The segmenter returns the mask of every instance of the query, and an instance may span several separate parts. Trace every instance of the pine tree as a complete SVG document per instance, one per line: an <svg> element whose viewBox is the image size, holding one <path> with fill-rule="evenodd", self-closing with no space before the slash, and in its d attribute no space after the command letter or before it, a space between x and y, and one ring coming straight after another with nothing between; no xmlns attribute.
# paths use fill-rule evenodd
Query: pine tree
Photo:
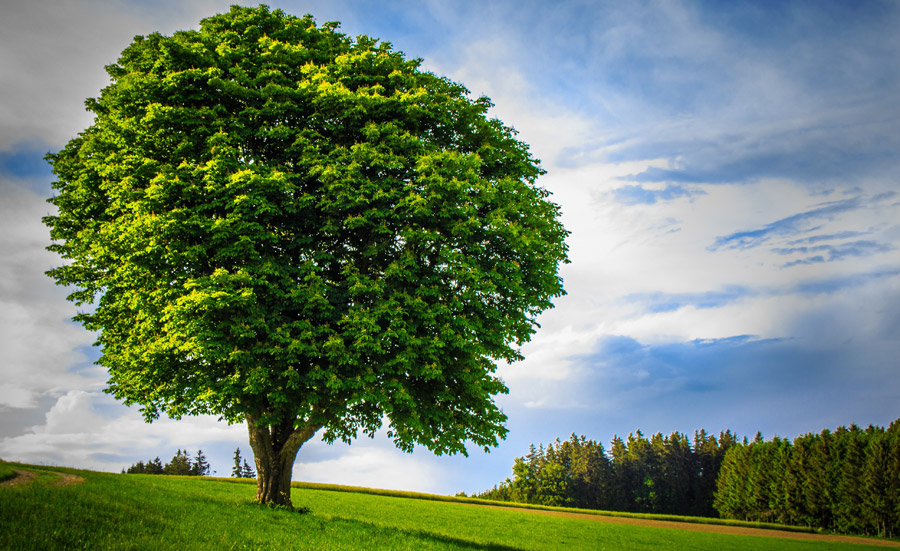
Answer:
<svg viewBox="0 0 900 551"><path fill-rule="evenodd" d="M611 443L610 453L612 460L612 467L613 475L611 493L612 509L619 511L627 511L631 510L632 503L630 499L630 484L633 477L628 459L628 451L622 438L615 435Z"/></svg>
<svg viewBox="0 0 900 551"><path fill-rule="evenodd" d="M888 532L891 538L897 536L900 531L900 421L894 421L891 425L886 434L889 456L888 462L887 477L888 485L887 500L892 506L892 511L890 515L889 526Z"/></svg>
<svg viewBox="0 0 900 551"><path fill-rule="evenodd" d="M775 521L784 524L790 524L789 507L789 499L787 491L787 481L790 465L792 449L791 441L787 439L781 439L776 436L772 442L773 449L770 458L771 464L770 471L769 506Z"/></svg>
<svg viewBox="0 0 900 551"><path fill-rule="evenodd" d="M839 430L835 434L843 440L842 448L843 454L840 466L840 481L838 485L837 492L840 497L835 511L837 531L845 533L865 533L865 524L863 514L863 504L865 491L863 477L866 443L864 433L855 425L851 425L849 430Z"/></svg>
<svg viewBox="0 0 900 551"><path fill-rule="evenodd" d="M888 496L890 483L889 476L890 452L888 440L883 432L879 432L870 436L869 444L866 451L866 460L864 471L865 497L864 501L866 518L879 536L887 536L890 532L890 525L894 512Z"/></svg>
<svg viewBox="0 0 900 551"><path fill-rule="evenodd" d="M746 520L748 515L748 510L746 492L746 483L749 473L749 445L737 445L728 450L724 457L718 477L718 483L714 499L714 506L722 517Z"/></svg>
<svg viewBox="0 0 900 551"><path fill-rule="evenodd" d="M176 454L169 463L166 464L163 470L164 474L186 476L192 474L192 470L191 459L187 451L183 451L179 448Z"/></svg>
<svg viewBox="0 0 900 551"><path fill-rule="evenodd" d="M635 434L629 434L627 441L627 457L631 467L633 478L629 486L633 512L654 512L657 501L656 480L657 461L650 442L638 429Z"/></svg>
<svg viewBox="0 0 900 551"><path fill-rule="evenodd" d="M201 476L208 475L210 471L210 467L208 462L202 450L198 450L197 455L192 466L192 474L197 476Z"/></svg>
<svg viewBox="0 0 900 551"><path fill-rule="evenodd" d="M234 456L234 465L232 471L231 477L238 478L243 478L243 473L242 460L239 447L235 449Z"/></svg>
<svg viewBox="0 0 900 551"><path fill-rule="evenodd" d="M572 495L577 507L593 509L607 509L611 507L609 494L612 483L612 468L609 460L602 445L592 440L588 440L583 436L579 439L573 433L570 440L563 445L568 445L572 478Z"/></svg>
<svg viewBox="0 0 900 551"><path fill-rule="evenodd" d="M242 478L246 478L251 479L256 477L255 473L248 463L243 459L242 474Z"/></svg>
<svg viewBox="0 0 900 551"><path fill-rule="evenodd" d="M135 464L134 464L125 471L129 474L146 474L146 467L143 461L139 461Z"/></svg>
<svg viewBox="0 0 900 551"><path fill-rule="evenodd" d="M155 459L147 463L145 473L148 474L164 474L164 467L158 455Z"/></svg>
<svg viewBox="0 0 900 551"><path fill-rule="evenodd" d="M810 448L806 487L806 502L812 519L811 524L821 528L834 529L832 491L837 485L837 481L832 478L832 441L831 433L827 429L818 435L810 435Z"/></svg>

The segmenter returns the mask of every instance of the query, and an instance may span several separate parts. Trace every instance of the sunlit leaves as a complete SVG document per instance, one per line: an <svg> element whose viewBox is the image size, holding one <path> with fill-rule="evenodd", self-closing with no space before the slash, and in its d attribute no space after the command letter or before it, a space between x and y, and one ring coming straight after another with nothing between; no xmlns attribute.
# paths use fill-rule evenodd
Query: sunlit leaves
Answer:
<svg viewBox="0 0 900 551"><path fill-rule="evenodd" d="M404 450L421 443L437 452L465 452L465 441L489 447L505 434L504 417L491 398L507 390L496 377L494 361L520 359L518 347L535 332L534 317L563 292L557 269L566 258L565 231L558 221L558 208L535 182L542 171L511 129L488 117L489 99L471 99L463 86L420 70L418 62L371 38L348 39L332 26L259 8L237 8L204 21L200 30L138 38L108 70L113 82L86 105L97 116L92 126L51 158L57 178L59 215L47 218L58 251L69 263L50 272L59 282L77 287L72 299L96 307L81 320L100 332L101 364L109 368L111 392L128 403L141 403L147 416L213 413L235 422L250 416L272 425L325 426L325 439L352 439L360 431L373 434L387 417L394 442Z"/></svg>

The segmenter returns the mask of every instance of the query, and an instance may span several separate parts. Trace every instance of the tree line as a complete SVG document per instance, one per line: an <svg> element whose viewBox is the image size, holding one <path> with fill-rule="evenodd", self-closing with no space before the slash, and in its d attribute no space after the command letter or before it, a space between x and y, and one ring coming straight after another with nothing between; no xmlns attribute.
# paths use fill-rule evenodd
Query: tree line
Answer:
<svg viewBox="0 0 900 551"><path fill-rule="evenodd" d="M873 426L863 429L855 425L798 436L794 441L777 437L767 441L758 433L753 441L739 440L730 430L713 437L704 430L695 432L692 440L678 431L666 437L659 433L646 438L640 430L624 439L615 436L608 451L598 442L574 434L567 440L530 448L527 455L514 459L513 477L474 497L494 500L617 511L716 517L804 526L841 533L894 537L900 530L900 418L886 428Z"/></svg>
<svg viewBox="0 0 900 551"><path fill-rule="evenodd" d="M792 441L776 437L766 442L759 434L752 443L733 447L726 455L720 472L714 506L722 517L808 526L843 533L853 533L894 537L900 528L900 418L887 429L873 426L863 429L855 425L800 436Z"/></svg>
<svg viewBox="0 0 900 551"><path fill-rule="evenodd" d="M123 470L122 473L133 474L159 474L189 476L204 476L210 474L210 467L206 457L200 449L193 460L187 450L178 449L172 460L164 465L158 456L146 462L140 461ZM236 448L234 455L234 465L231 476L235 478L255 478L256 474L247 462L241 455L240 448Z"/></svg>
<svg viewBox="0 0 900 551"><path fill-rule="evenodd" d="M196 458L192 459L189 453L185 450L178 449L171 461L163 465L159 457L146 462L140 461L123 470L122 473L133 474L159 474L189 476L202 476L210 474L210 466L202 450L198 450Z"/></svg>
<svg viewBox="0 0 900 551"><path fill-rule="evenodd" d="M528 455L515 459L512 478L474 497L505 501L606 510L703 516L715 516L713 505L717 475L728 450L739 442L731 431L721 432L717 438L703 430L695 432L693 439L677 431L668 436L657 433L648 438L639 430L625 439L615 436L608 453L600 443L574 434L566 441L557 440L547 446L530 447Z"/></svg>

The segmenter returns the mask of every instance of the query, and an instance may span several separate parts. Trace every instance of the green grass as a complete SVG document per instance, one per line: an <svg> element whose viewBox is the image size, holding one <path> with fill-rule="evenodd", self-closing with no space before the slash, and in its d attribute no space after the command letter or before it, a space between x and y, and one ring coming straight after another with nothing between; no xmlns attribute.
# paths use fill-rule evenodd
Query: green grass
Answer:
<svg viewBox="0 0 900 551"><path fill-rule="evenodd" d="M16 474L12 466L4 461L0 460L0 482L13 478L17 475Z"/></svg>
<svg viewBox="0 0 900 551"><path fill-rule="evenodd" d="M522 503L493 501L476 498L452 496L350 486L294 481L291 485L296 488L312 489L418 499L424 500L498 506L521 509L566 512L590 515L680 522L696 524L707 524L740 527L768 529L806 533L817 533L813 528L741 520L659 514L622 512L547 506ZM224 481L256 484L253 480L229 478L218 478Z"/></svg>
<svg viewBox="0 0 900 551"><path fill-rule="evenodd" d="M457 502L419 499L309 487L294 488L292 498L295 505L311 508L310 514L299 514L252 505L255 486L198 478L97 473L58 468L15 466L37 472L50 470L83 475L84 484L56 486L56 476L44 471L34 482L21 486L0 488L0 550L60 550L91 549L130 550L286 550L290 549L355 550L536 550L540 549L635 550L735 550L763 551L884 549L875 546L729 535L615 524L542 515L525 510L496 510Z"/></svg>

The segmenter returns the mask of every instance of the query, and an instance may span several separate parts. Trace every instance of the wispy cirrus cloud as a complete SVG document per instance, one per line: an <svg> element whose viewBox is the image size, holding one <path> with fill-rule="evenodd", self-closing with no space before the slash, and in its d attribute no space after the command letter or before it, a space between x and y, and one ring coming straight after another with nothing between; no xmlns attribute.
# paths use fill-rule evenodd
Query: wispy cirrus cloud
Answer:
<svg viewBox="0 0 900 551"><path fill-rule="evenodd" d="M837 215L861 208L863 204L861 197L855 197L850 199L828 202L817 207L788 217L777 220L757 229L737 232L717 238L709 250L715 250L723 248L744 249L760 246L775 236L792 235L803 232L817 229L817 227L811 227L811 222L832 219Z"/></svg>
<svg viewBox="0 0 900 551"><path fill-rule="evenodd" d="M824 234L801 238L789 241L788 245L793 246L797 246L816 243L824 241L829 241L854 238L870 235L872 231L843 231L843 232L828 234Z"/></svg>
<svg viewBox="0 0 900 551"><path fill-rule="evenodd" d="M611 193L613 200L620 204L626 205L649 204L654 204L661 201L670 201L681 198L705 194L703 190L691 190L679 185L671 185L671 184L661 189L655 189L649 188L639 185L630 185L621 187L614 189Z"/></svg>
<svg viewBox="0 0 900 551"><path fill-rule="evenodd" d="M878 284L900 276L900 267L853 274L788 282L781 286L771 286L763 285L753 286L741 285L727 286L722 290L697 293L670 293L658 292L629 294L621 298L621 302L638 307L638 315L671 312L684 308L703 310L721 308L743 301L764 298L799 296L810 298L848 292L873 283ZM865 246L850 244L849 250L857 250L859 255L867 255ZM885 246L880 244L872 244L878 248ZM855 253L845 252L848 257Z"/></svg>
<svg viewBox="0 0 900 551"><path fill-rule="evenodd" d="M622 298L623 302L640 305L643 312L653 313L674 311L689 306L699 309L709 309L721 307L739 300L758 295L760 291L741 286L734 286L721 291L714 291L699 293L664 293L660 292L629 294Z"/></svg>
<svg viewBox="0 0 900 551"><path fill-rule="evenodd" d="M791 261L782 266L789 267L797 265L831 262L843 260L850 258L870 256L879 253L887 252L897 249L893 245L871 241L862 240L838 245L820 245L808 247L793 247L772 249L776 254L789 255L798 253L811 256Z"/></svg>

